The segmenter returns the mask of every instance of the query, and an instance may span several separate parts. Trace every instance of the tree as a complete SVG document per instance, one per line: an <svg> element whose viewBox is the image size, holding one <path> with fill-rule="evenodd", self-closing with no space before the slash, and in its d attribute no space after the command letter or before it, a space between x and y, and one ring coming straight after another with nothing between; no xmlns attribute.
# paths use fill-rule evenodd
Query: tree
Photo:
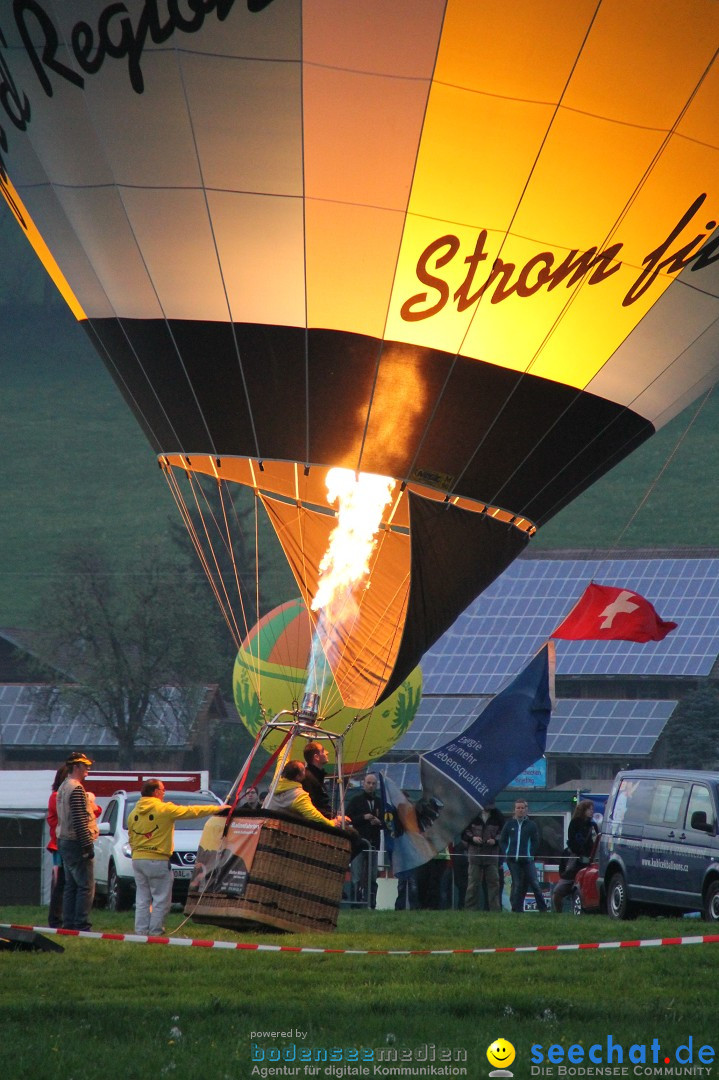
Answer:
<svg viewBox="0 0 719 1080"><path fill-rule="evenodd" d="M206 684L219 682L218 673L231 665L232 650L229 635L222 639L219 620L203 581L183 563L170 560L160 547L147 547L132 567L118 567L101 548L88 546L60 557L57 578L43 602L36 625L42 626L36 643L39 660L66 674L67 682L51 687L40 707L49 719L61 708L65 715L104 727L117 741L120 767L131 768L139 740L165 746L169 733L187 737Z"/></svg>
<svg viewBox="0 0 719 1080"><path fill-rule="evenodd" d="M707 681L681 700L662 734L662 756L671 767L695 769L713 769L719 762L719 688Z"/></svg>

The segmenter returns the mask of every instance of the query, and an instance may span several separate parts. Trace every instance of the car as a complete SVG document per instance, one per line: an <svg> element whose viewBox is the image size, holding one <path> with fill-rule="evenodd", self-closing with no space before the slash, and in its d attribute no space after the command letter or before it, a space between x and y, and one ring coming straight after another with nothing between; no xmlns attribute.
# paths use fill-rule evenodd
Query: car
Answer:
<svg viewBox="0 0 719 1080"><path fill-rule="evenodd" d="M105 904L109 910L118 911L131 907L134 902L135 887L127 825L130 813L141 797L140 792L117 791L110 799L103 814L99 827L100 834L95 843L95 872L96 902ZM177 903L184 903L194 868L197 852L206 818L175 821L175 849L170 860L174 875L172 899ZM211 791L166 791L164 801L182 805L213 804L222 805L221 800Z"/></svg>
<svg viewBox="0 0 719 1080"><path fill-rule="evenodd" d="M598 862L595 861L579 871L575 879L571 898L571 910L574 915L593 914L600 914L602 909L599 890L598 869Z"/></svg>
<svg viewBox="0 0 719 1080"><path fill-rule="evenodd" d="M591 914L598 914L602 912L602 899L600 893L598 855L600 836L598 835L595 840L589 858L589 863L581 868L574 878L573 889L570 895L571 910L574 915Z"/></svg>
<svg viewBox="0 0 719 1080"><path fill-rule="evenodd" d="M627 920L642 911L654 914L678 914L700 912L707 922L719 922L719 772L648 769L623 771L617 775L607 805L599 851L599 883L609 917Z"/></svg>

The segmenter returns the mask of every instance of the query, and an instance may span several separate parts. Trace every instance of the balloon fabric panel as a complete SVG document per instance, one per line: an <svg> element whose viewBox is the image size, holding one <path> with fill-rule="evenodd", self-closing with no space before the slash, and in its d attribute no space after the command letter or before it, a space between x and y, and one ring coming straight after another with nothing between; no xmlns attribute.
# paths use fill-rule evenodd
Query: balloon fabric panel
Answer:
<svg viewBox="0 0 719 1080"><path fill-rule="evenodd" d="M405 533L382 531L370 565L369 589L364 582L346 598L333 646L337 654L328 656L345 704L360 709L370 708L384 696L385 685L394 667L406 616L410 566L410 537ZM308 609L317 590L318 567L327 548L330 532L335 524L334 517L264 498L265 505ZM317 613L310 616L316 624ZM399 682L410 672L405 670Z"/></svg>

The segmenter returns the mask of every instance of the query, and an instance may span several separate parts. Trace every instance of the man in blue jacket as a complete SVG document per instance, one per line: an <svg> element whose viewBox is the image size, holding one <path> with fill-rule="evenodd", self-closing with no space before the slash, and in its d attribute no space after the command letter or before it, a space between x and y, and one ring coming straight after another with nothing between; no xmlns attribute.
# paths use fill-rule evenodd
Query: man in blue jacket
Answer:
<svg viewBox="0 0 719 1080"><path fill-rule="evenodd" d="M526 892L531 891L535 896L538 910L544 912L548 910L536 874L534 856L539 840L538 827L528 817L528 802L523 798L519 798L515 801L513 818L506 822L500 835L499 844L507 859L512 881L510 901L512 912L523 912Z"/></svg>

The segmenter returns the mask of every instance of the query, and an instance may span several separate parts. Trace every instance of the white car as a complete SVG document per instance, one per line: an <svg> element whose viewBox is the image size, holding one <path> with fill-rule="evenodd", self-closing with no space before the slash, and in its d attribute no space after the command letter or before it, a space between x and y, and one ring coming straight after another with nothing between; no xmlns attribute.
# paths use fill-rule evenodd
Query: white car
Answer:
<svg viewBox="0 0 719 1080"><path fill-rule="evenodd" d="M105 898L108 910L118 911L129 908L134 902L135 886L127 828L129 814L141 797L139 792L118 791L111 798L103 813L99 827L100 834L95 843L94 867L95 871L96 899ZM174 873L173 902L184 903L193 871L203 828L207 818L180 820L175 822L175 849L171 858L171 865ZM165 801L181 805L216 804L222 806L220 799L211 791L166 791Z"/></svg>

